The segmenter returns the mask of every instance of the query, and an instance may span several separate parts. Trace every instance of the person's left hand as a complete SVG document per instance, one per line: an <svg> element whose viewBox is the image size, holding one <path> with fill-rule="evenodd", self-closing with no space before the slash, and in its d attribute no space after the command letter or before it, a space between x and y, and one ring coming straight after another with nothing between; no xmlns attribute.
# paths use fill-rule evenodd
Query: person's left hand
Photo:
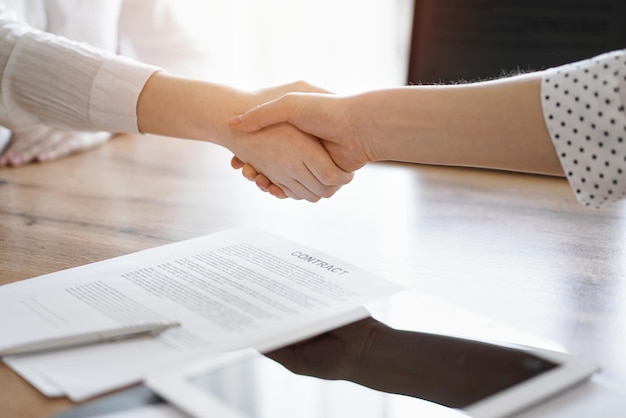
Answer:
<svg viewBox="0 0 626 418"><path fill-rule="evenodd" d="M112 134L108 132L92 132L74 131L42 125L36 125L13 131L11 140L0 157L0 166L18 166L32 162L42 162L60 158L81 151L87 150L102 144L108 140Z"/></svg>

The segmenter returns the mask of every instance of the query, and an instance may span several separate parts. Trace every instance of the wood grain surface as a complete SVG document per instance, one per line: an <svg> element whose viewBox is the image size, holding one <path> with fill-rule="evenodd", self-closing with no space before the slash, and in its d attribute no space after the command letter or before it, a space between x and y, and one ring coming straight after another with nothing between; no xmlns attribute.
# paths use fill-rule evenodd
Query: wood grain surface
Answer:
<svg viewBox="0 0 626 418"><path fill-rule="evenodd" d="M449 301L559 343L575 353L599 359L607 379L626 387L626 207L622 202L599 212L580 207L564 179L472 169L436 167L391 163L372 163L358 172L353 181L331 198L315 203L276 199L259 191L229 166L230 153L211 144L149 136L121 136L94 150L49 163L0 169L0 285L230 228L253 225L332 254L386 278ZM0 365L0 417L47 417L72 404L65 399L47 399L4 365Z"/></svg>

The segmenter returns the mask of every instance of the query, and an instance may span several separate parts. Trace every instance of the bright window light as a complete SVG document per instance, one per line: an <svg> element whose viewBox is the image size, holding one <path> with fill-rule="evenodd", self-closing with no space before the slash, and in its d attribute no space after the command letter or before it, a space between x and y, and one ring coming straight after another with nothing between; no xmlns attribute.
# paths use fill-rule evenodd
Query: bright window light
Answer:
<svg viewBox="0 0 626 418"><path fill-rule="evenodd" d="M412 9L412 0L242 0L177 0L177 4L184 19L196 33L211 57L212 79L243 88L256 88L298 80L305 80L336 92L347 93L367 89L405 84Z"/></svg>

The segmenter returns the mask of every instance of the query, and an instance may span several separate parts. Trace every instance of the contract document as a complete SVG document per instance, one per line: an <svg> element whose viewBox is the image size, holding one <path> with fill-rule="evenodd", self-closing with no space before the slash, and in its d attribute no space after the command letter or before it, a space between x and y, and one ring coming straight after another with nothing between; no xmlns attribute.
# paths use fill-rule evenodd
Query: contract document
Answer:
<svg viewBox="0 0 626 418"><path fill-rule="evenodd" d="M251 229L236 229L150 249L100 262L54 273L0 287L0 348L42 339L148 321L178 321L182 325L157 335L30 354L6 356L2 360L47 396L66 396L77 402L142 380L146 375L229 350L251 347L263 352L324 332L369 315L362 305L398 292L402 287L321 252L262 231Z"/></svg>

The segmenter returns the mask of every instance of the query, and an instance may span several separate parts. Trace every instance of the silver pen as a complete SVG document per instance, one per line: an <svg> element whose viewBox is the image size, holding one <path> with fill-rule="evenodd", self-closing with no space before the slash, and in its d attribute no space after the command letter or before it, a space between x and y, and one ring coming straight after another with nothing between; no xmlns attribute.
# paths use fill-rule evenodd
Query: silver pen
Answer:
<svg viewBox="0 0 626 418"><path fill-rule="evenodd" d="M158 321L154 322L147 322L97 331L93 331L82 333L44 339L2 348L0 350L0 356L29 353L55 349L75 347L80 345L93 344L101 342L109 342L122 339L138 337L148 335L156 335L170 328L180 326L180 323L176 321Z"/></svg>

